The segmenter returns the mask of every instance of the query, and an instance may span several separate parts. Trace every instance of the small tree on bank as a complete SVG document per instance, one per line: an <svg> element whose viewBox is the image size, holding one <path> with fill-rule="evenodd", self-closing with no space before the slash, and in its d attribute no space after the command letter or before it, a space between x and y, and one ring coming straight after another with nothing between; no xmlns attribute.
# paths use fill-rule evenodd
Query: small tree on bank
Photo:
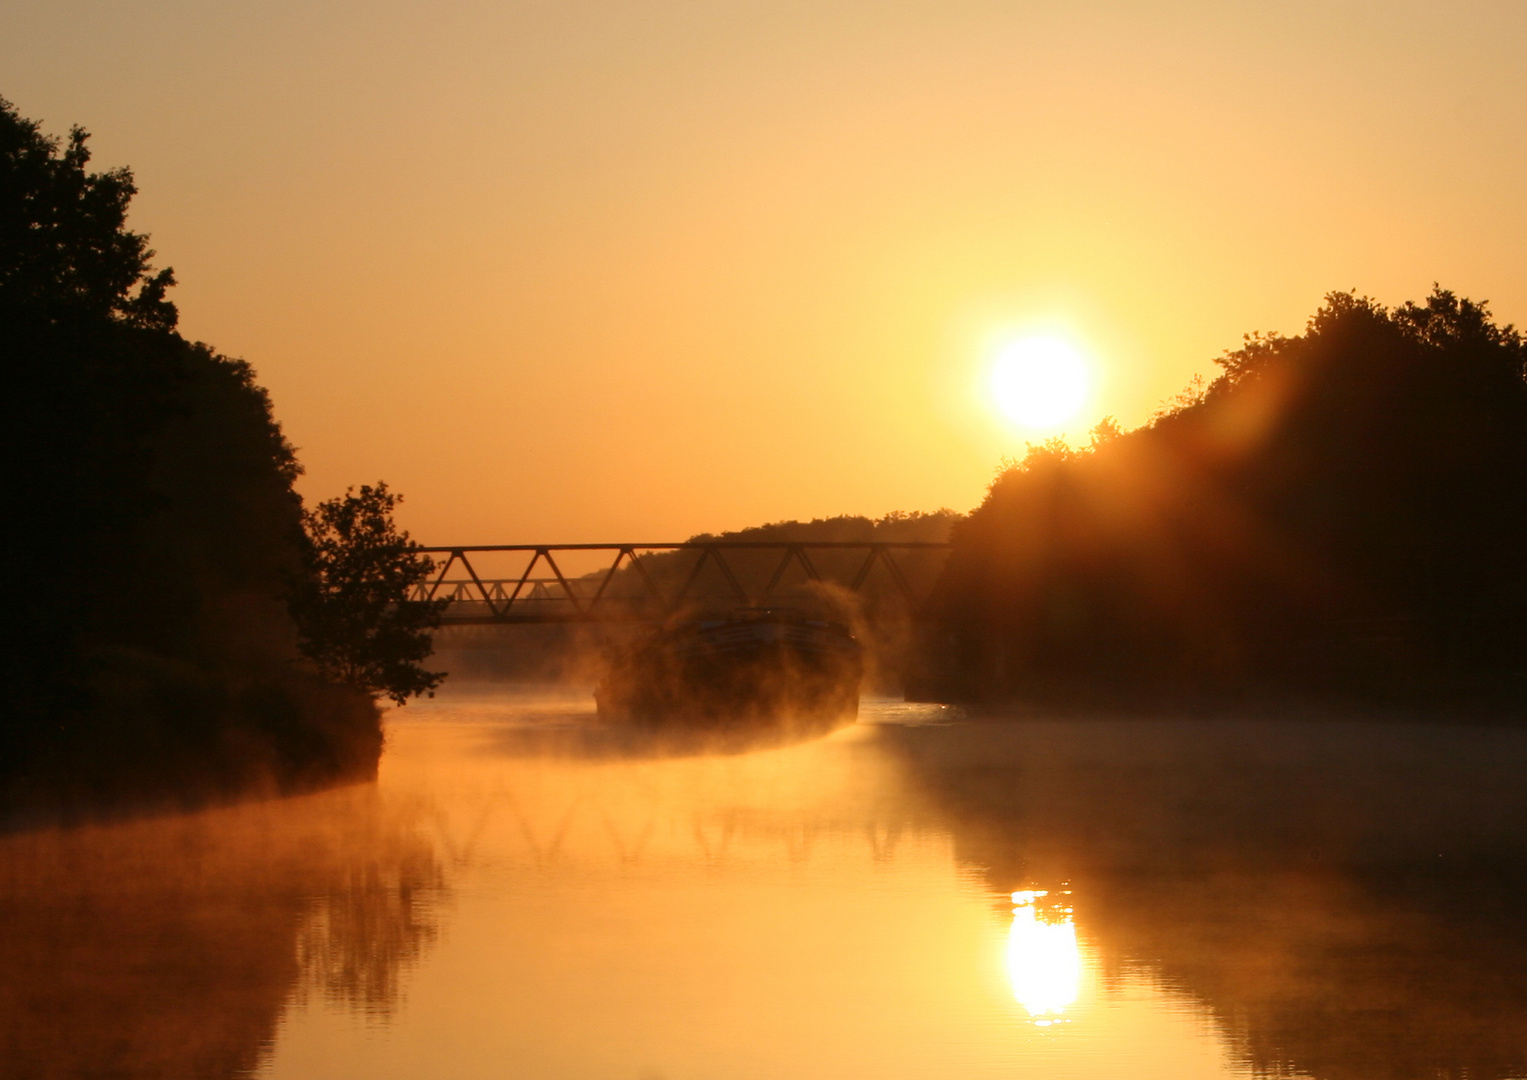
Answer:
<svg viewBox="0 0 1527 1080"><path fill-rule="evenodd" d="M445 602L410 600L412 589L426 579L435 565L392 520L392 512L401 499L380 482L374 487L365 485L303 512L305 574L294 585L288 604L301 634L299 649L327 677L376 695L384 695L401 706L409 698L433 693L446 674L427 671L420 665L432 652L432 631L438 627Z"/></svg>

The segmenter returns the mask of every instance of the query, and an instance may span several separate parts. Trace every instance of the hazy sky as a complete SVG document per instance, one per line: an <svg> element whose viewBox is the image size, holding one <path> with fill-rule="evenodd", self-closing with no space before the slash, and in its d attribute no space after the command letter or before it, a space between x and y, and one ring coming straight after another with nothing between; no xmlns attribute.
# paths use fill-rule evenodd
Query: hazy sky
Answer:
<svg viewBox="0 0 1527 1080"><path fill-rule="evenodd" d="M1527 322L1527 3L1303 3L685 2L183 3L10 0L0 10L0 93L55 134L78 122L92 131L97 166L130 165L141 186L132 221L178 274L183 331L254 364L306 466L310 499L383 477L406 495L403 522L426 543L659 540L784 518L975 505L1000 458L1039 436L1005 424L990 404L985 374L998 344L1035 328L1068 336L1095 358L1102 380L1072 435L1109 413L1133 427L1249 330L1297 332L1328 290L1354 288L1390 303L1423 296L1435 280Z"/></svg>

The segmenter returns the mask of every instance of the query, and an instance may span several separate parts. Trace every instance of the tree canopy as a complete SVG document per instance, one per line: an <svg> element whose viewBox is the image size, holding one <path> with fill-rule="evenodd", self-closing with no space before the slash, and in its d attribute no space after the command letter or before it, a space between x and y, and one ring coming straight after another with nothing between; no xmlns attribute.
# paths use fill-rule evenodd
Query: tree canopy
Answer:
<svg viewBox="0 0 1527 1080"><path fill-rule="evenodd" d="M433 693L445 674L427 672L420 665L432 652L431 631L438 627L446 601L413 600L413 589L428 577L434 565L394 523L392 513L400 499L382 482L321 503L305 513L304 572L294 580L291 607L301 633L300 650L328 676L369 693L383 693L401 706L411 696Z"/></svg>
<svg viewBox="0 0 1527 1080"><path fill-rule="evenodd" d="M42 133L39 123L22 118L11 103L0 97L0 295L6 302L48 311L55 319L106 314L134 326L171 330L177 324L177 311L165 294L174 283L173 270L153 270L147 236L126 229L128 206L136 191L131 172L125 168L93 173L86 169L91 157L84 128L73 127L65 144Z"/></svg>
<svg viewBox="0 0 1527 1080"><path fill-rule="evenodd" d="M368 695L305 664L288 601L293 584L321 571L310 561L301 500L293 486L302 469L248 363L182 338L168 293L173 272L154 268L148 238L126 226L135 183L129 170L91 171L87 134L77 127L61 142L0 100L0 373L12 410L3 435L11 513L5 535L10 564L25 576L12 591L11 615L24 632L0 660L9 705L0 721L0 801L47 776L86 788L128 783L225 787L374 770L381 742L378 714Z"/></svg>
<svg viewBox="0 0 1527 1080"><path fill-rule="evenodd" d="M1220 359L1221 376L1181 398L1144 427L1124 434L1109 432L1081 452L1044 447L999 474L982 505L955 528L943 619L959 643L948 663L971 693L1074 692L1118 697L1263 692L1419 693L1516 679L1527 578L1520 554L1527 537L1527 346L1514 328L1496 323L1486 306L1437 288L1425 301L1391 309L1351 293L1331 293L1301 336L1254 336Z"/></svg>

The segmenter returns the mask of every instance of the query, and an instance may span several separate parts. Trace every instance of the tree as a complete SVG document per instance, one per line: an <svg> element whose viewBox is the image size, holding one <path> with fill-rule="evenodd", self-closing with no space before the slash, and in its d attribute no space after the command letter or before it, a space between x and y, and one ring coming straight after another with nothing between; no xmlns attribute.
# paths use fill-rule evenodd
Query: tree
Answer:
<svg viewBox="0 0 1527 1080"><path fill-rule="evenodd" d="M0 97L0 295L11 305L46 309L53 319L103 314L133 327L173 330L178 314L165 293L175 283L172 270L153 270L147 236L125 229L128 206L136 191L131 171L121 168L97 174L85 171L90 159L86 130L74 126L61 153L58 140L43 135L37 122L22 118L8 101Z"/></svg>
<svg viewBox="0 0 1527 1080"><path fill-rule="evenodd" d="M385 695L401 706L410 697L432 694L445 674L426 671L419 665L432 653L432 631L438 626L445 602L410 600L410 591L428 577L435 564L393 523L392 512L401 498L381 483L348 490L344 497L327 500L303 514L305 574L293 585L289 606L301 634L299 649L327 677L375 695Z"/></svg>
<svg viewBox="0 0 1527 1080"><path fill-rule="evenodd" d="M986 499L953 533L954 548L938 595L964 694L1100 695L1127 702L1338 693L1373 700L1439 700L1450 694L1527 701L1521 660L1527 641L1521 613L1527 606L1527 339L1480 304L1439 288L1423 301L1391 309L1353 293L1332 293L1300 336L1256 335L1220 359L1221 376L1192 386L1143 427L1127 433L1101 429L1090 449L1074 454L1060 444L1032 447L1022 462L1007 462Z"/></svg>
<svg viewBox="0 0 1527 1080"><path fill-rule="evenodd" d="M12 800L157 798L172 790L194 799L251 785L302 785L373 774L383 742L375 691L427 692L439 679L415 666L428 652L429 611L406 607L373 620L368 647L345 649L345 601L369 584L345 579L365 572L304 538L302 501L292 485L302 470L250 365L178 334L170 271L154 269L147 236L127 228L134 181L128 169L91 171L85 131L54 139L0 98L0 381L10 410L0 438L10 519L4 534L7 563L32 573L7 599L12 624L25 629L0 657L7 702L0 714L0 811ZM301 669L291 585L304 580L308 652L328 662ZM379 596L409 572L406 536L401 562L375 561L385 579L368 585ZM362 499L379 499L387 541L389 495L364 489ZM336 665L348 678L323 679Z"/></svg>
<svg viewBox="0 0 1527 1080"><path fill-rule="evenodd" d="M164 431L184 410L182 398L190 373L203 366L174 331L177 310L165 297L174 275L152 269L147 237L126 229L127 208L136 190L129 170L90 172L86 132L76 127L62 145L0 98L0 377L11 412L0 439L11 518L6 531L6 554L12 565L64 567L57 589L22 589L9 600L15 624L28 627L21 643L0 656L0 675L12 690L12 718L0 722L0 758L20 762L26 745L91 710L85 654L97 646L145 640L138 626L121 633L119 582L143 582L153 560L138 556L144 519L167 504L153 483Z"/></svg>

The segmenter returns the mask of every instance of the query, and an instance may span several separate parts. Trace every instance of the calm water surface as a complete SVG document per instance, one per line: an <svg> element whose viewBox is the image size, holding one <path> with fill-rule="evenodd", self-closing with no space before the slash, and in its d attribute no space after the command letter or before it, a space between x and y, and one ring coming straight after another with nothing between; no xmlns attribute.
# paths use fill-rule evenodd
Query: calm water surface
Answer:
<svg viewBox="0 0 1527 1080"><path fill-rule="evenodd" d="M650 743L594 724L588 701L478 686L390 714L388 750L378 784L191 815L0 837L0 1074L19 1077L524 1078L623 1080L761 1078L1162 1077L1527 1077L1527 734L1507 728L1291 722L967 721L939 707L867 702L858 725L813 743L712 754Z"/></svg>

